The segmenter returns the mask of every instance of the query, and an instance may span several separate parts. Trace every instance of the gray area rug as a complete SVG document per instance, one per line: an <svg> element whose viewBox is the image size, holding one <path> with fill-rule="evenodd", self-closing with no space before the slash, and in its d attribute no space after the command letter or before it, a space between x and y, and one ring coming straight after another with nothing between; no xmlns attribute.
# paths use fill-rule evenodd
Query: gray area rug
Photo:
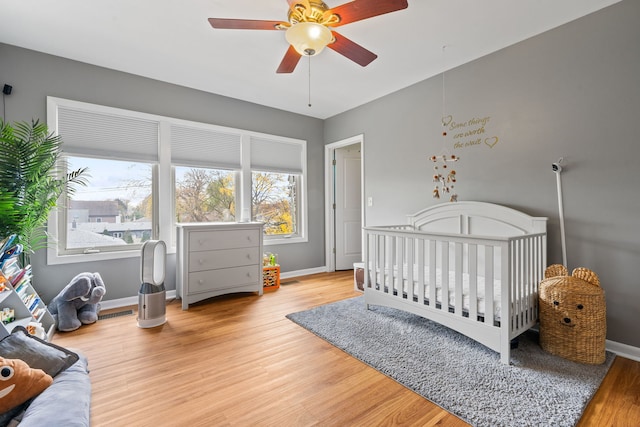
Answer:
<svg viewBox="0 0 640 427"><path fill-rule="evenodd" d="M471 424L477 426L574 426L579 420L584 409L601 383L615 356L609 352L603 365L586 365L573 362L545 353L537 343L537 334L531 330L519 337L518 349L512 350L511 365L500 364L499 354L452 330L416 315L385 307L371 306L371 310L366 310L363 297L357 297L287 315L289 319Z"/></svg>

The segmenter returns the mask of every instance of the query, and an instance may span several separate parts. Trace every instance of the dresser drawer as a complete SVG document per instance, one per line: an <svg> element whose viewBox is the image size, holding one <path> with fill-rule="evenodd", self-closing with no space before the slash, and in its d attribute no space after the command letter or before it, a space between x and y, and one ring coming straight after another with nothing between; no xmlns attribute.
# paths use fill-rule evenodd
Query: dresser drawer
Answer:
<svg viewBox="0 0 640 427"><path fill-rule="evenodd" d="M193 272L223 268L243 266L254 265L261 263L261 255L258 247L249 247L246 248L219 250L192 252L189 256L189 262L188 271Z"/></svg>
<svg viewBox="0 0 640 427"><path fill-rule="evenodd" d="M189 294L194 293L206 292L214 290L233 288L235 286L258 283L260 276L260 270L256 265L248 266L226 268L215 270L195 272L188 274L188 290Z"/></svg>
<svg viewBox="0 0 640 427"><path fill-rule="evenodd" d="M234 248L257 247L260 243L260 231L255 229L238 229L236 230L227 230L205 231L192 232L190 235L189 249L191 252L198 251L204 251L224 249Z"/></svg>

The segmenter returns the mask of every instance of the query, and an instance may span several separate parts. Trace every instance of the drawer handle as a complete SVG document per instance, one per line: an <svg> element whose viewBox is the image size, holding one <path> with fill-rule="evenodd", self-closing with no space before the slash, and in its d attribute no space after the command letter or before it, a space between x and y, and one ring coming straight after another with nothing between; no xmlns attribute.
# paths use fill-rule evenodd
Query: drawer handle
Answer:
<svg viewBox="0 0 640 427"><path fill-rule="evenodd" d="M205 262L201 259L198 259L198 263L201 265Z"/></svg>
<svg viewBox="0 0 640 427"><path fill-rule="evenodd" d="M201 286L204 282L204 280L203 279L199 279L198 282Z"/></svg>

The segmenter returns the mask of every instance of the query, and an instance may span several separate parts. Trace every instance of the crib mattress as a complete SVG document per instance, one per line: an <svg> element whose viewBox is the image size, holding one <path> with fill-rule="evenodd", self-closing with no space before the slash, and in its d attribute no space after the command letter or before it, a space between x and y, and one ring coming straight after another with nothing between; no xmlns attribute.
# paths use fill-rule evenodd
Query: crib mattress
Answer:
<svg viewBox="0 0 640 427"><path fill-rule="evenodd" d="M384 279L384 285L386 289L391 285L390 281L393 280L393 292L401 292L408 296L409 284L407 278L408 266L404 265L403 270L402 289L400 290L398 286L399 279L396 267L392 276L385 270ZM425 301L429 301L430 295L430 274L429 267L425 267L424 275L425 285L424 295L419 296L419 285L417 279L418 275L417 266L413 267L413 283L410 295L414 298L421 298ZM486 301L485 294L485 278L481 276L477 276L477 295L476 307L478 316L485 317L485 312ZM494 321L500 321L501 315L501 280L493 278ZM470 309L470 281L468 273L462 273L463 284L462 286L463 296L462 301L463 309L467 314ZM448 271L448 284L449 282L448 303L448 307L454 307L456 298L455 291L455 271ZM442 289L443 275L441 269L436 269L436 304L441 305L443 300L442 297ZM382 277L378 273L377 278Z"/></svg>

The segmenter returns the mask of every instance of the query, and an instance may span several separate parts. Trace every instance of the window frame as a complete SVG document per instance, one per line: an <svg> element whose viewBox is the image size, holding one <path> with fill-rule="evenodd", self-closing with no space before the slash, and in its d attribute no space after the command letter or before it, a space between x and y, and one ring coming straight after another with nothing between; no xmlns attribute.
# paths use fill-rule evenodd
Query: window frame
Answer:
<svg viewBox="0 0 640 427"><path fill-rule="evenodd" d="M63 257L87 254L110 253L130 252L132 251L139 252L143 243L129 244L115 246L75 248L61 248L61 245L66 245L67 241L68 226L69 220L68 216L69 210L66 206L69 206L69 200L64 192L60 197L66 200L64 203L58 203L58 209L63 213L57 212L55 228L58 242L55 249L58 257ZM60 164L65 166L61 168L61 173L67 173L66 160L67 157L78 157L96 159L108 161L121 161L134 162L131 160L125 160L113 158L109 159L98 157L65 153L60 160ZM157 197L157 167L156 163L136 161L136 163L147 163L151 168L151 183L152 205ZM157 215L154 209L151 220L152 224L151 238L156 240L157 222ZM96 218L96 223L102 223L102 218L100 217Z"/></svg>
<svg viewBox="0 0 640 427"><path fill-rule="evenodd" d="M208 167L201 164L190 164L184 161L173 164L171 153L171 126L179 126L225 133L238 134L241 142L240 159L240 169L234 169L236 185L236 222L246 222L252 220L244 214L251 211L251 139L259 139L299 145L301 170L299 174L288 171L280 172L298 175L299 190L297 196L299 223L299 234L290 237L264 235L264 245L301 243L308 241L307 215L308 211L306 177L307 171L306 140L297 139L157 115L54 97L47 97L47 121L50 131L57 133L58 121L58 108L63 107L79 109L100 114L111 114L154 121L158 122L158 161L153 163L152 172L153 223L152 238L167 242L167 253L175 253L175 166L188 167ZM128 258L139 256L141 245L120 246L95 253L85 253L63 254L58 251L58 237L67 237L60 230L62 220L60 210L66 210L64 203L59 203L57 208L51 211L48 223L49 244L47 248L47 264L51 265ZM118 160L151 162L135 158L128 158L120 154L113 157L98 155L91 157ZM70 149L69 154L79 156L89 156L74 153ZM210 168L225 168L211 164ZM67 194L62 194L63 201Z"/></svg>
<svg viewBox="0 0 640 427"><path fill-rule="evenodd" d="M304 232L305 228L301 227L304 221L303 210L299 208L300 203L304 203L301 196L302 190L302 182L303 178L302 174L287 172L266 171L255 169L251 171L253 179L253 173L268 173L288 175L296 175L296 207L298 207L295 217L297 225L297 231L288 235L282 234L263 234L263 241L272 244L283 242L290 242L294 241L297 242L304 241ZM251 212L253 212L253 205L250 206Z"/></svg>

